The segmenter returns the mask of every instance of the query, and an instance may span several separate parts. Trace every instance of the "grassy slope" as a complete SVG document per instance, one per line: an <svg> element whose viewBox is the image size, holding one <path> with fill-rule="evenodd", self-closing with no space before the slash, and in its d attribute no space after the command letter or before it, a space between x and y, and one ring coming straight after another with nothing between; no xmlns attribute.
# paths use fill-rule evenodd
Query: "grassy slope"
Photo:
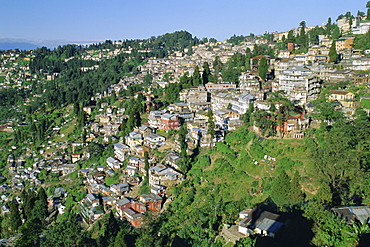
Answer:
<svg viewBox="0 0 370 247"><path fill-rule="evenodd" d="M270 139L260 140L254 137L253 133L248 134L246 129L244 127L229 135L226 139L229 145L219 145L212 151L206 150L202 150L197 163L195 163L190 172L190 178L202 177L197 189L207 188L212 184L220 188L219 195L225 201L236 201L245 200L247 204L252 205L264 201L269 195L270 184L280 171L285 170L290 176L297 170L301 177L301 185L308 198L316 191L317 186L317 182L312 179L316 176L315 169L310 161L305 145L304 140L290 139L292 140ZM269 163L262 161L265 154L270 156L276 158L276 162ZM202 161L202 157L211 157L211 164L207 165ZM255 162L259 163L256 166Z"/></svg>

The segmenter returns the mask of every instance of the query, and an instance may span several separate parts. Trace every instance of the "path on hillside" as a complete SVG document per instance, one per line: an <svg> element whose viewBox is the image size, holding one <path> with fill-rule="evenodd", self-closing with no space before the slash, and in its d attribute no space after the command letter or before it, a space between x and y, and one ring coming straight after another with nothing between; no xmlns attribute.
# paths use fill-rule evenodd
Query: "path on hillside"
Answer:
<svg viewBox="0 0 370 247"><path fill-rule="evenodd" d="M253 143L253 139L251 139L248 143L246 147L246 149L245 149L248 154L248 156L251 158L252 162L254 159L250 153L250 148ZM247 172L249 171L245 171L245 172L247 175L252 177L256 179L260 179L262 178L261 176L253 175L249 173ZM262 177L271 177L270 171L267 170L265 165L263 166L265 173L270 174L267 176L268 175Z"/></svg>

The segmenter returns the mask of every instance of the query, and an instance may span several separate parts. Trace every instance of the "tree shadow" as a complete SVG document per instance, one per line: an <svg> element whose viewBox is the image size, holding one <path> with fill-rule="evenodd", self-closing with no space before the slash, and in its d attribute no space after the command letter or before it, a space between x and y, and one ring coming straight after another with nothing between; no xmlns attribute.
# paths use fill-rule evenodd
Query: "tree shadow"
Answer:
<svg viewBox="0 0 370 247"><path fill-rule="evenodd" d="M370 233L366 233L368 234L364 234L361 238L359 242L358 247L366 247L370 246Z"/></svg>

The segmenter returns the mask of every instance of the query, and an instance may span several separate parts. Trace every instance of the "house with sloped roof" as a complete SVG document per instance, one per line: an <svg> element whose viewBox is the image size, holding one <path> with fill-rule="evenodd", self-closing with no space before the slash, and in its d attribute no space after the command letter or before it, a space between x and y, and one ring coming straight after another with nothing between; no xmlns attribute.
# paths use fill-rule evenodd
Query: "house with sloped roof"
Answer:
<svg viewBox="0 0 370 247"><path fill-rule="evenodd" d="M130 153L130 147L127 145L120 143L115 143L114 146L114 153L117 159L121 161L123 161Z"/></svg>
<svg viewBox="0 0 370 247"><path fill-rule="evenodd" d="M329 95L328 100L332 101L336 101L340 103L342 107L354 107L355 101L355 94L354 94L351 92L340 90L329 90Z"/></svg>
<svg viewBox="0 0 370 247"><path fill-rule="evenodd" d="M166 113L161 116L161 120L159 128L166 131L171 130L176 130L178 129L180 125L180 121L177 115Z"/></svg>
<svg viewBox="0 0 370 247"><path fill-rule="evenodd" d="M116 159L112 157L108 157L106 160L108 167L110 167L112 169L120 169L122 165L123 164Z"/></svg>
<svg viewBox="0 0 370 247"><path fill-rule="evenodd" d="M260 235L272 237L275 237L275 235L282 227L284 223L280 220L280 215L265 211L256 208L254 209L243 210L240 214L241 220L238 224L238 231L243 234L247 236L254 235Z"/></svg>
<svg viewBox="0 0 370 247"><path fill-rule="evenodd" d="M355 222L357 221L361 223L361 224L370 223L370 206L343 206L341 207L336 207L331 209L331 211L335 213L337 215L342 217L348 221L349 222Z"/></svg>
<svg viewBox="0 0 370 247"><path fill-rule="evenodd" d="M134 132L130 132L125 138L125 140L126 144L132 148L133 148L138 145L142 145L143 141L143 135L140 133L133 131Z"/></svg>
<svg viewBox="0 0 370 247"><path fill-rule="evenodd" d="M152 133L154 134L150 134L144 137L144 143L148 146L152 148L163 146L165 143L166 139L165 137L158 134Z"/></svg>

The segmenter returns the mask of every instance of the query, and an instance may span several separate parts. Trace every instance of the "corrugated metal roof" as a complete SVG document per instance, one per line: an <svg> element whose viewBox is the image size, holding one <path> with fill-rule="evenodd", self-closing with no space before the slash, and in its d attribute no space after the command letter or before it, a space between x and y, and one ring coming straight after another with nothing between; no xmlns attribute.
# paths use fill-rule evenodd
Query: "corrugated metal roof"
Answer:
<svg viewBox="0 0 370 247"><path fill-rule="evenodd" d="M275 233L280 229L283 224L283 223L276 221L271 219L265 218L262 222L258 223L257 224L255 228L257 228L266 231Z"/></svg>

